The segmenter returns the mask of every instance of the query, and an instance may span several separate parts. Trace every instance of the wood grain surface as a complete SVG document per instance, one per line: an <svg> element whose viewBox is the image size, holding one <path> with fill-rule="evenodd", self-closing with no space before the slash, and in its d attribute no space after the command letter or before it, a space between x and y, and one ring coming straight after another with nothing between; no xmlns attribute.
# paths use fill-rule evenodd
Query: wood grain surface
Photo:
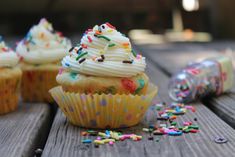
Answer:
<svg viewBox="0 0 235 157"><path fill-rule="evenodd" d="M50 109L49 105L40 103L41 104L20 103L17 111L0 116L0 157L33 157L35 148L42 148L47 137L48 132L50 124Z"/></svg>
<svg viewBox="0 0 235 157"><path fill-rule="evenodd" d="M121 130L125 133L134 133L143 135L144 139L139 142L128 141L118 142L113 146L103 145L95 149L93 144L82 144L81 140L85 138L80 135L82 131L87 130L71 125L59 109L58 111L42 155L44 157L84 157L88 156L105 157L109 157L113 156L118 157L130 157L134 156L141 157L157 157L155 156L170 157L174 156L177 157L195 157L199 156L204 157L211 156L216 157L227 156L229 157L234 155L235 137L234 138L235 131L227 124L206 107L200 103L195 103L194 105L197 111L196 113L189 112L177 119L178 124L184 121L193 121L194 117L198 119L196 123L200 128L200 132L196 134L185 134L182 136L175 137L165 136L155 136L153 141L148 140L148 134L142 132L142 128L146 127L150 124L158 124L162 122L156 121L156 110L151 106L143 121L137 126ZM157 99L163 101L170 102L167 92L167 86L169 79L165 74L155 67L157 66L147 59L148 66L147 69L147 73L153 83L158 85L159 89L159 95ZM229 140L226 144L218 144L213 141L217 137L223 137ZM159 138L159 142L155 141Z"/></svg>

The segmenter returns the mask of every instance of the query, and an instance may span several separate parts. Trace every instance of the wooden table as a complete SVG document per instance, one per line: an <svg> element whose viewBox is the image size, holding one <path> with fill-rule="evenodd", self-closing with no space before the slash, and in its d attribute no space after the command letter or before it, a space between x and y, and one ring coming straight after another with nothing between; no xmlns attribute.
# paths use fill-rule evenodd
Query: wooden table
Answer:
<svg viewBox="0 0 235 157"><path fill-rule="evenodd" d="M133 133L143 135L143 139L138 142L128 141L118 142L113 146L103 145L96 149L93 144L84 144L80 141L86 137L81 136L81 132L87 130L71 125L63 114L59 108L54 116L53 114L54 108L51 104L33 104L21 103L18 111L0 117L0 156L7 157L26 157L33 156L35 150L39 148L43 150L41 155L39 152L36 156L49 157L93 157L107 157L112 156L123 157L137 156L141 157L146 156L154 156L171 157L175 156L190 157L198 156L203 157L211 156L215 157L228 156L228 157L235 156L235 130L233 129L235 126L235 96L232 92L218 97L200 101L192 104L196 109L196 113L188 112L177 119L178 124L187 121L192 121L201 127L199 133L193 134L184 134L181 136L161 136L153 138L159 138L159 142L148 140L149 135L142 132L142 128L154 123L160 123L156 121L156 112L150 107L145 117L141 123L134 127L121 130L125 133ZM170 102L167 92L167 86L170 76L186 64L189 60L193 60L200 57L211 56L216 54L215 50L221 50L229 46L233 48L235 43L231 42L216 42L218 43L198 44L193 43L187 44L177 43L173 44L151 45L134 45L138 52L140 50L147 59L147 65L146 72L154 84L158 85L159 89L159 94L155 99L159 101ZM218 144L213 141L217 137L225 137L229 142L222 144ZM197 117L197 121L193 120Z"/></svg>

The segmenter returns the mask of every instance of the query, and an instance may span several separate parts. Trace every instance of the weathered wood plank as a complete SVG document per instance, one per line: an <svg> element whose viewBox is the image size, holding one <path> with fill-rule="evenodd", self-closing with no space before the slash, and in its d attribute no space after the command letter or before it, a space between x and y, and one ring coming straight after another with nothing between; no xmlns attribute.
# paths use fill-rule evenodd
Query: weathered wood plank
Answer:
<svg viewBox="0 0 235 157"><path fill-rule="evenodd" d="M125 156L150 157L162 156L167 157L176 156L174 157L189 156L216 156L230 156L234 154L235 139L234 135L235 131L212 112L206 107L200 103L196 103L195 106L198 112L194 113L189 112L177 120L180 124L184 121L192 121L196 116L198 119L197 123L200 127L200 132L196 134L185 134L182 136L177 137L161 136L159 142L149 141L147 134L143 134L144 138L141 142L126 141L117 143L112 147L108 145L103 145L98 148L94 148L93 145L86 145L81 143L81 140L85 138L80 136L80 134L84 129L69 124L67 120L61 112L61 110L58 111L42 155L44 157L61 157L94 156L98 157L113 156L121 157ZM159 86L159 100L170 102L167 92L167 85L169 78L165 75L152 64L148 61L147 73L152 81ZM146 126L150 123L156 123L156 112L150 108L142 123L135 127L125 129L121 129L125 132L140 134L142 134L142 127ZM214 143L214 137L222 136L230 140L229 142L221 145Z"/></svg>
<svg viewBox="0 0 235 157"><path fill-rule="evenodd" d="M163 49L161 45L152 45L138 46L139 49L144 52L146 56L147 56L157 65L161 67L163 71L169 75L176 73L179 69L183 67L190 61L196 60L200 58L206 57L210 57L215 55L219 53L214 50L223 50L227 48L228 47L232 47L233 45L229 46L230 42L228 43L222 43L214 44L216 43L207 44L203 44L199 47L198 44L179 44L179 47L175 44L174 44L168 47L170 47L169 49L166 45ZM235 100L235 89L233 89L232 92L223 95L219 97L215 97L209 98L201 101L206 105L225 121L234 128L235 128L235 122L234 118L235 112L234 104Z"/></svg>
<svg viewBox="0 0 235 157"><path fill-rule="evenodd" d="M4 115L0 116L0 156L5 157L32 157L36 148L43 148L43 145L46 139L47 135L49 131L50 121L50 107L46 104L38 104L20 103L18 110L14 112Z"/></svg>

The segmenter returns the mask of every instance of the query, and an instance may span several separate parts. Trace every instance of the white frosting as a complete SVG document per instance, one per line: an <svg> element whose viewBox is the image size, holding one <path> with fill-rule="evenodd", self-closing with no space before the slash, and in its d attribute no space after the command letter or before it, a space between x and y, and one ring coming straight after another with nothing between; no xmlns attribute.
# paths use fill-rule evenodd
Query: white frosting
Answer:
<svg viewBox="0 0 235 157"><path fill-rule="evenodd" d="M19 58L16 53L7 47L3 41L1 42L0 43L0 67L12 67L16 66L19 61Z"/></svg>
<svg viewBox="0 0 235 157"><path fill-rule="evenodd" d="M44 64L53 62L58 61L63 58L66 54L66 51L71 47L71 43L67 38L61 37L56 33L53 32L53 29L50 23L49 23L44 19L42 19L39 23L38 25L32 27L26 37L26 39L23 39L17 46L16 50L19 55L22 56L24 61L28 63L35 64Z"/></svg>
<svg viewBox="0 0 235 157"><path fill-rule="evenodd" d="M144 57L136 57L133 55L131 45L129 39L115 29L106 24L100 26L96 26L91 30L87 31L87 33L82 37L81 42L81 46L75 48L71 51L69 55L63 58L62 63L63 66L75 72L89 75L98 76L122 77L129 77L134 76L144 71L146 66L145 59ZM79 60L75 59L81 54L85 53L87 51L87 55L83 56ZM102 63L98 61L103 53L105 58ZM97 34L97 30L101 32L102 37L93 36ZM85 57L87 59L81 63L78 62ZM134 61L131 63L123 63L123 61ZM78 54L77 51L79 49L81 49L82 46L83 48ZM115 44L115 45L111 47L107 46L110 45ZM108 39L104 39L105 36Z"/></svg>

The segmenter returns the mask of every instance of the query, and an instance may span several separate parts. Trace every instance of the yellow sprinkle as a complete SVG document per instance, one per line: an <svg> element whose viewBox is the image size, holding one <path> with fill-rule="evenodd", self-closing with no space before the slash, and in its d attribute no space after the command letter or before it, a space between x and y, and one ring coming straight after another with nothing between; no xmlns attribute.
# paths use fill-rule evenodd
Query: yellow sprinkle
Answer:
<svg viewBox="0 0 235 157"><path fill-rule="evenodd" d="M110 131L110 134L111 138L116 139L114 140L119 140L120 138L118 134L118 133Z"/></svg>
<svg viewBox="0 0 235 157"><path fill-rule="evenodd" d="M175 112L175 110L165 110L166 112L171 113Z"/></svg>
<svg viewBox="0 0 235 157"><path fill-rule="evenodd" d="M131 49L130 48L126 48L126 50L127 52L131 52Z"/></svg>
<svg viewBox="0 0 235 157"><path fill-rule="evenodd" d="M106 31L110 33L114 31L110 29L111 30Z"/></svg>
<svg viewBox="0 0 235 157"><path fill-rule="evenodd" d="M94 140L94 143L97 144L104 144L104 141L102 140Z"/></svg>
<svg viewBox="0 0 235 157"><path fill-rule="evenodd" d="M106 134L102 132L99 132L98 135L102 137L106 137Z"/></svg>
<svg viewBox="0 0 235 157"><path fill-rule="evenodd" d="M103 55L104 53L105 52L101 50L99 53L101 54L99 55Z"/></svg>
<svg viewBox="0 0 235 157"><path fill-rule="evenodd" d="M182 129L185 130L189 129L188 128L188 126L186 126Z"/></svg>
<svg viewBox="0 0 235 157"><path fill-rule="evenodd" d="M114 142L116 141L113 139L105 139L101 141L105 142L103 143L107 143L111 141Z"/></svg>

